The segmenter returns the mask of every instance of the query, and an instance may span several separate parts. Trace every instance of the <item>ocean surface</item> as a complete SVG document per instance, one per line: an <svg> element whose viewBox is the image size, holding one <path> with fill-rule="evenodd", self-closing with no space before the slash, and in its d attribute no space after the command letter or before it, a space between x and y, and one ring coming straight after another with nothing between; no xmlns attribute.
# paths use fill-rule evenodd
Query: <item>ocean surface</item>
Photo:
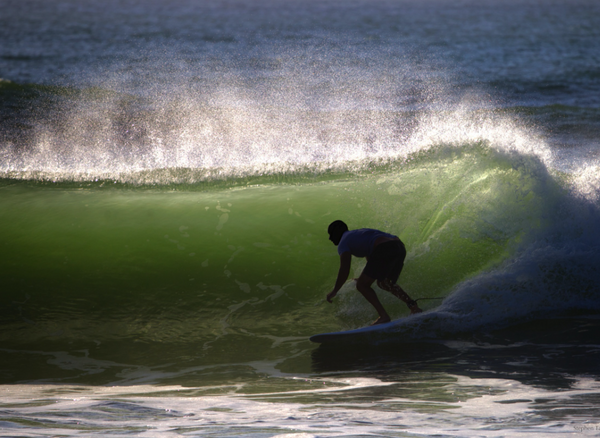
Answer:
<svg viewBox="0 0 600 438"><path fill-rule="evenodd" d="M301 438L326 437L497 437L600 436L600 2L593 0L3 0L0 4L0 437L91 436ZM376 290L395 323L389 328L336 345L311 343L310 335L368 326L377 315L349 281L331 305L324 300L335 281L340 259L325 230L337 218L356 228L379 228L401 237L409 253L399 282L426 312L410 317L405 305L384 291ZM365 260L353 259L352 277L359 276Z"/></svg>

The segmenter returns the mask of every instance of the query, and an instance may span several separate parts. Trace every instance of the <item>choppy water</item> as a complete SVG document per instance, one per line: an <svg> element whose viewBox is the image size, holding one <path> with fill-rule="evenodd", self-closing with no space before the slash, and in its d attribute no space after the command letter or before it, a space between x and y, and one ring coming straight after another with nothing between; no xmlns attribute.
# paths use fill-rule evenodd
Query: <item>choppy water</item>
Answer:
<svg viewBox="0 0 600 438"><path fill-rule="evenodd" d="M593 1L460 2L440 1L211 2L115 1L5 2L0 9L0 357L0 436L298 436L499 436L598 435L599 272L598 150L600 85L599 6ZM375 227L400 235L409 252L400 282L427 312L410 318L403 304L379 291L382 302L397 322L392 328L341 346L311 344L310 335L365 326L376 316L349 282L332 306L323 300L335 281L339 259L325 232L333 219L344 219L352 228ZM356 276L365 262L353 260Z"/></svg>

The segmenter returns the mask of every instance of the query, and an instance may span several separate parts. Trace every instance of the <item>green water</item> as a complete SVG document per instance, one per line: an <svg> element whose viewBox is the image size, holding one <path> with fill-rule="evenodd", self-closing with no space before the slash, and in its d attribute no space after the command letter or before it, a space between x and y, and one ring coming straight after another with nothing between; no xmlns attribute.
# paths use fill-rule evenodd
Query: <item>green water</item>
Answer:
<svg viewBox="0 0 600 438"><path fill-rule="evenodd" d="M327 240L326 227L334 219L344 219L352 228L367 227L380 228L400 236L408 248L407 262L399 283L415 298L447 297L457 284L504 261L526 237L544 227L561 191L535 159L498 154L480 144L459 149L442 148L412 157L410 161L373 168L371 173L299 183L258 184L219 188L184 186L138 187L107 184L77 187L74 183L46 184L7 180L0 191L1 276L5 306L1 310L3 329L0 339L5 348L36 350L95 350L95 357L116 362L155 364L190 359L195 365L233 364L291 356L314 333L364 326L376 315L350 284L332 306L323 301L335 281L339 261L335 247ZM407 315L407 308L392 296L382 295L383 303L393 317ZM358 275L365 261L354 259L352 275ZM421 301L424 309L437 307L439 300Z"/></svg>

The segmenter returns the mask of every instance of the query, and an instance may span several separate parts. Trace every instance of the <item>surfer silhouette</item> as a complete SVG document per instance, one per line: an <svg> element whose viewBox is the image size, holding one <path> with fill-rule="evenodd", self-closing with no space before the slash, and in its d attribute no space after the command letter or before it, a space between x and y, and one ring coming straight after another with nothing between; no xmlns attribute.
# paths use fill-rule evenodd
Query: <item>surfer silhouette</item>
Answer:
<svg viewBox="0 0 600 438"><path fill-rule="evenodd" d="M396 283L402 270L406 254L405 246L398 237L375 229L366 228L353 230L349 230L347 225L342 220L336 220L328 226L329 240L338 247L338 253L340 257L340 267L334 288L327 296L327 301L331 303L348 278L351 265L351 257L366 257L367 263L360 276L356 281L356 288L377 311L379 317L372 325L385 323L391 320L378 298L371 285L376 281L380 288L389 292L407 304L412 314L423 312L415 301Z"/></svg>

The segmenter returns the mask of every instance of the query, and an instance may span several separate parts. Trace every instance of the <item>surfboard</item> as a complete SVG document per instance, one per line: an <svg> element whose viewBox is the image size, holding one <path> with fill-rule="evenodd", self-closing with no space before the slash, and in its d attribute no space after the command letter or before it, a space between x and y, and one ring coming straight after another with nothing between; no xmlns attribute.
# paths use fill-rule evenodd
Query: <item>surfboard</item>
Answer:
<svg viewBox="0 0 600 438"><path fill-rule="evenodd" d="M368 339L373 340L376 338L378 333L384 332L395 324L399 320L394 320L387 323L364 327L362 328L337 332L325 333L314 335L309 338L311 342L320 343L335 343L358 342Z"/></svg>

